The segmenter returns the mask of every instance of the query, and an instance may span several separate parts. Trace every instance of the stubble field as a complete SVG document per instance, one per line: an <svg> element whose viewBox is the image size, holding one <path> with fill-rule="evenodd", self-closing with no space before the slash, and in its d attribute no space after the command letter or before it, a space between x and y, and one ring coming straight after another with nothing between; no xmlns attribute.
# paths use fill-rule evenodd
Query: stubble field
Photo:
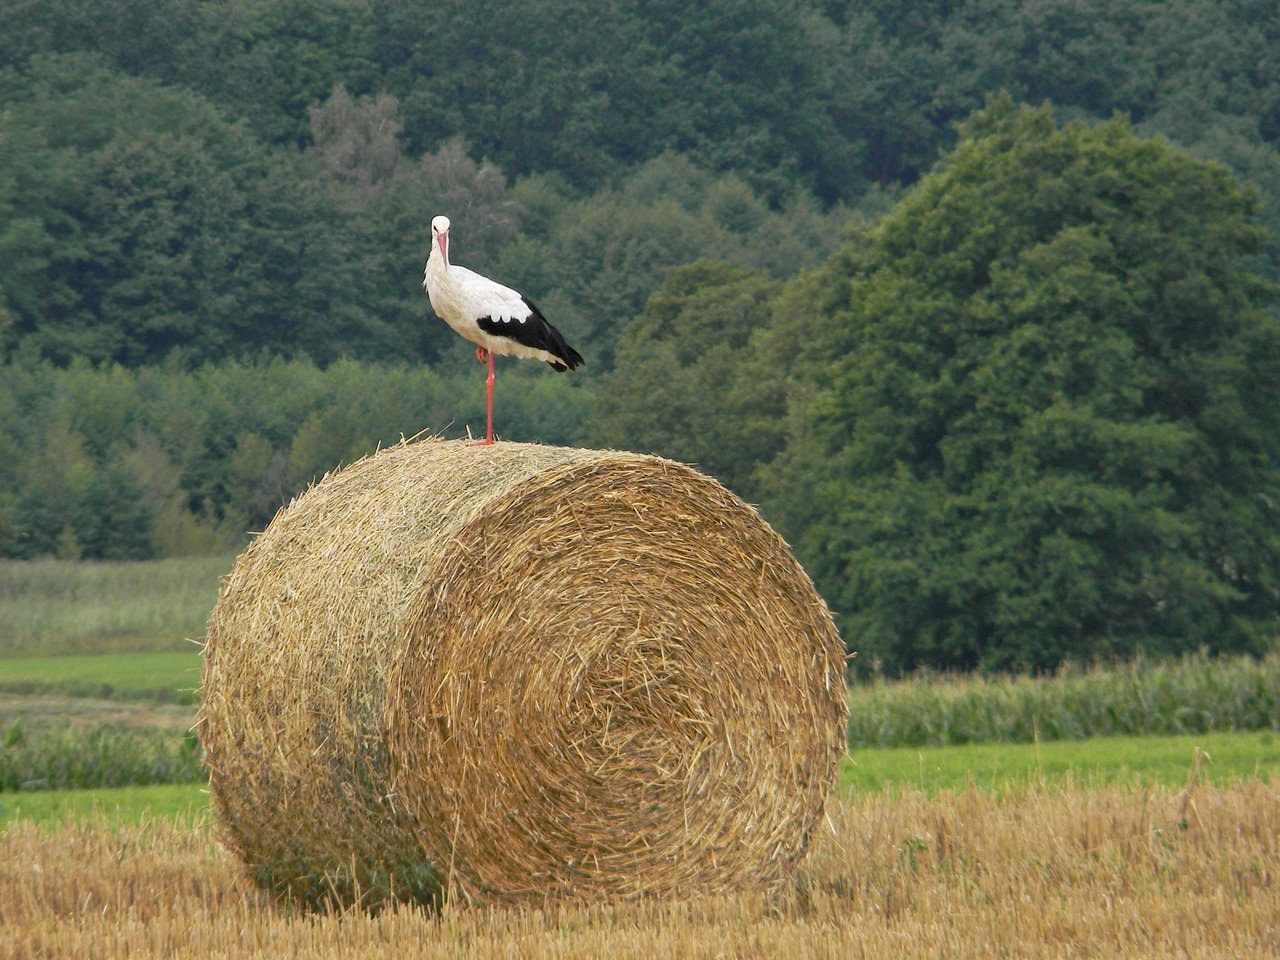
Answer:
<svg viewBox="0 0 1280 960"><path fill-rule="evenodd" d="M292 957L302 958L501 957L551 958L748 957L1142 957L1266 957L1280 954L1280 894L1277 890L1280 783L1273 779L1177 789L1032 787L1000 791L972 789L935 795L894 790L837 801L794 885L771 894L702 898L693 890L685 901L511 911L452 904L438 915L406 907L377 914L314 915L263 900L219 846L209 821L157 820L127 827L89 821L45 829L20 820L0 835L0 956L11 958Z"/></svg>

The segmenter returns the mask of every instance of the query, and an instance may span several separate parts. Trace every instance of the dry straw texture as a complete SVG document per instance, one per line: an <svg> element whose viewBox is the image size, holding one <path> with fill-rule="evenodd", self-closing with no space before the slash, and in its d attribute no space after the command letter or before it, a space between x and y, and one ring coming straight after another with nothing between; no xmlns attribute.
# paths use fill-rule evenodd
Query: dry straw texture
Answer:
<svg viewBox="0 0 1280 960"><path fill-rule="evenodd" d="M819 818L843 749L845 706L841 647L827 611L784 543L752 510L714 481L681 464L639 455L505 443L486 448L433 440L394 447L328 476L290 504L239 558L210 617L200 727L223 837L266 886L309 900L433 899L442 885L452 896L489 903L653 895L773 885L788 877Z"/></svg>

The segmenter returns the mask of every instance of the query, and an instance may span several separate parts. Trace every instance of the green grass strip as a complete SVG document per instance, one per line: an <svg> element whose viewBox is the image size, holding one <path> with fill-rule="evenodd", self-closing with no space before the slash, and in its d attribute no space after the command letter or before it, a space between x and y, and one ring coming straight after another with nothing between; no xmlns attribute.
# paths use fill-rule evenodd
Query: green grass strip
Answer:
<svg viewBox="0 0 1280 960"><path fill-rule="evenodd" d="M210 815L208 788L202 784L167 784L141 787L106 788L90 790L53 790L0 793L0 827L20 819L54 827L69 821L100 820L108 825L134 824L151 819L179 819L190 821Z"/></svg>
<svg viewBox="0 0 1280 960"><path fill-rule="evenodd" d="M1249 778L1267 779L1280 773L1280 735L1267 731L1160 737L1105 737L1082 741L1021 744L970 744L950 747L890 748L852 750L841 770L839 788L855 793L879 792L887 787L931 793L975 787L986 790L1057 784L1068 781L1085 786L1136 782L1153 786L1181 786L1189 780L1197 748L1203 752L1198 780L1210 784Z"/></svg>
<svg viewBox="0 0 1280 960"><path fill-rule="evenodd" d="M16 722L0 734L0 792L19 792L42 789L90 789L106 787L205 782L206 775L201 763L201 750L194 734L177 735L168 731L101 727L85 729L70 727L28 730Z"/></svg>
<svg viewBox="0 0 1280 960"><path fill-rule="evenodd" d="M1024 789L1035 784L1051 787L1069 783L1084 786L1135 784L1176 788L1187 783L1198 747L1204 753L1197 779L1204 784L1225 784L1237 779L1270 779L1280 774L1280 737L1268 731L1171 737L1122 737L1038 744L987 744L952 747L855 750L842 764L838 792L855 797L888 789L930 793L971 787L984 790ZM30 791L0 794L0 824L20 818L54 825L69 819L103 818L107 823L135 823L150 817L193 817L208 813L208 791L203 783L106 789Z"/></svg>
<svg viewBox="0 0 1280 960"><path fill-rule="evenodd" d="M139 652L81 655L0 658L0 692L19 694L48 694L116 699L144 699L159 702L193 703L200 682L201 660L199 648L192 644L189 650L174 652Z"/></svg>

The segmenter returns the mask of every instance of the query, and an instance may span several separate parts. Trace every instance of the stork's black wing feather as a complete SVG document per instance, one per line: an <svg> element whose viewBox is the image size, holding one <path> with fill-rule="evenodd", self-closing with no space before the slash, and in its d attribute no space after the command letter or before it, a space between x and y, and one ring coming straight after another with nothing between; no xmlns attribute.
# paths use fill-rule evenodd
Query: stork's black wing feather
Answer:
<svg viewBox="0 0 1280 960"><path fill-rule="evenodd" d="M522 295L522 299L531 312L523 321L515 319L502 320L487 316L478 318L477 325L484 332L495 336L507 338L528 347L544 350L559 359L560 363L550 363L557 370L573 369L584 363L582 356L568 344L562 334L549 322L532 302Z"/></svg>

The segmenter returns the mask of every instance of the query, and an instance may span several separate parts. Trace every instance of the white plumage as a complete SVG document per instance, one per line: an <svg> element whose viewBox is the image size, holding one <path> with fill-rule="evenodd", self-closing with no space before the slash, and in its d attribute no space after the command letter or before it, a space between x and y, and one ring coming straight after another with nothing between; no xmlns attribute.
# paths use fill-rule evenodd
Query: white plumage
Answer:
<svg viewBox="0 0 1280 960"><path fill-rule="evenodd" d="M562 334L550 324L534 304L517 291L449 262L449 218L437 215L432 222L432 247L426 263L423 285L435 313L461 336L477 345L477 360L488 361L487 398L488 425L485 443L492 443L493 355L507 355L542 360L558 371L573 369L585 362L582 356L568 344Z"/></svg>
<svg viewBox="0 0 1280 960"><path fill-rule="evenodd" d="M583 363L583 359L530 301L517 291L480 275L466 268L449 263L448 247L450 222L446 216L436 216L432 222L433 243L424 274L424 286L434 311L460 335L491 353L543 360L558 370L572 369Z"/></svg>

